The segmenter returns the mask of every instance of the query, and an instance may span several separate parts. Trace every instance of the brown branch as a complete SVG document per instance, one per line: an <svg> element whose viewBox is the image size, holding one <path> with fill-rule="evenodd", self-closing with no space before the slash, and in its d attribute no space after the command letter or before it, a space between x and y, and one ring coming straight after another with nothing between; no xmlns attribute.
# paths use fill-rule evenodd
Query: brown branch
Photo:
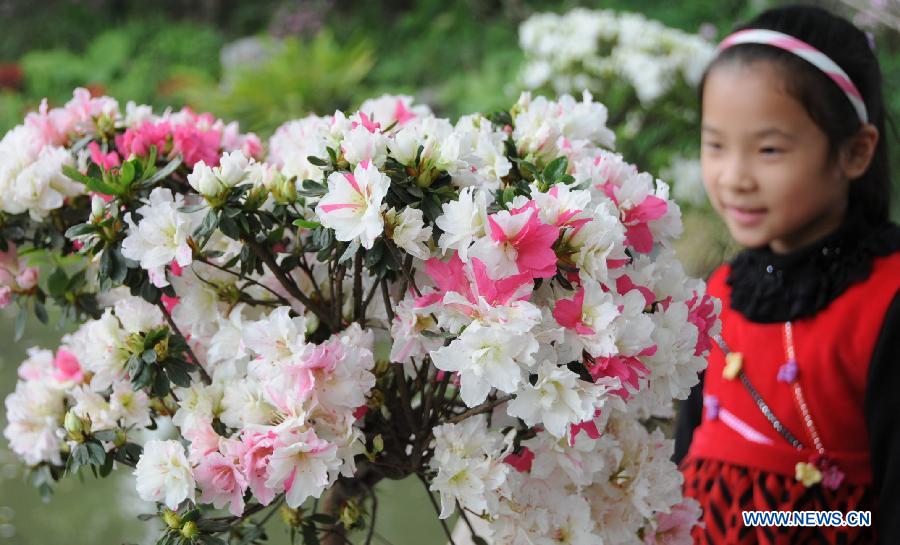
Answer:
<svg viewBox="0 0 900 545"><path fill-rule="evenodd" d="M496 407L511 400L514 396L511 394L506 394L491 401L487 401L460 414L448 420L449 423L458 423L472 416L488 412L492 410Z"/></svg>
<svg viewBox="0 0 900 545"><path fill-rule="evenodd" d="M354 320L360 323L360 327L365 327L365 320L362 315L363 295L362 281L363 265L363 252L361 248L357 250L354 262L353 281L353 312Z"/></svg>
<svg viewBox="0 0 900 545"><path fill-rule="evenodd" d="M199 371L201 378L204 384L208 385L212 383L211 378L203 367L191 348L187 339L181 332L163 303L159 301L156 306L160 309L164 316L170 327L177 335L181 337L185 344L189 355Z"/></svg>
<svg viewBox="0 0 900 545"><path fill-rule="evenodd" d="M438 517L440 523L451 545L456 545L453 539L452 534L444 520L439 517L440 513L440 508L433 496L426 480L421 473L415 473L424 486L426 493Z"/></svg>
<svg viewBox="0 0 900 545"><path fill-rule="evenodd" d="M289 278L277 263L274 256L263 246L251 237L247 237L242 239L250 248L266 265L272 272L281 285L287 290L289 294L302 303L305 307L311 311L334 332L339 330L338 324L327 312L314 302L297 287L293 280Z"/></svg>
<svg viewBox="0 0 900 545"><path fill-rule="evenodd" d="M212 262L206 258L201 256L197 260L203 263L221 271L231 274L242 280L244 280L251 284L262 288L274 295L283 305L290 306L290 302L277 292L271 288L253 279ZM195 270L195 275L197 274Z"/></svg>

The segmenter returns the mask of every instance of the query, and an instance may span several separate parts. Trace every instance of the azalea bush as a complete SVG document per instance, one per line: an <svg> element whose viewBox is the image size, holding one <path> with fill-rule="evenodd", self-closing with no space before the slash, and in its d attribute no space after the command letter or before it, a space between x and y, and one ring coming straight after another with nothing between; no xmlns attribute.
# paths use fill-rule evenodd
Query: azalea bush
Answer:
<svg viewBox="0 0 900 545"><path fill-rule="evenodd" d="M139 495L159 507L143 518L162 520L161 544L264 543L264 523L281 509L294 543L372 542L379 481L414 477L439 496L435 515L484 518L490 530L477 543L688 543L700 506L681 497L682 476L670 460L674 444L649 422L672 414L673 399L686 397L705 363L719 308L700 281L687 278L670 245L681 232L680 213L665 184L615 155L605 107L585 92L581 100L524 95L507 111L463 116L453 124L401 95L366 100L357 112L307 117L283 124L269 142L266 156L257 137L212 116L185 110L160 113L78 90L65 106L34 112L0 141L0 305L15 305L44 319L51 301L76 327L56 349L32 348L7 403L6 439L45 493L57 480L88 471L103 477L124 466L134 474Z"/></svg>
<svg viewBox="0 0 900 545"><path fill-rule="evenodd" d="M564 14L542 13L533 15L520 26L519 41L526 58L519 78L524 89L558 93L575 93L586 89L603 96L612 111L618 114L610 122L617 132L620 152L643 168L655 173L663 172L674 180L674 195L680 203L697 206L705 203L697 162L699 119L696 90L704 70L714 53L715 45L706 38L675 29L636 13L576 8Z"/></svg>

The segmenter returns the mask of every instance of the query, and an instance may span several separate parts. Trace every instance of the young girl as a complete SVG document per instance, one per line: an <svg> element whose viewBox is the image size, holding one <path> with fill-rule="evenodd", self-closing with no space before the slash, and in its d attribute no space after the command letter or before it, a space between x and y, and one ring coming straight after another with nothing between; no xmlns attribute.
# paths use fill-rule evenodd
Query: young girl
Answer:
<svg viewBox="0 0 900 545"><path fill-rule="evenodd" d="M900 544L900 228L888 222L889 180L880 71L868 37L848 22L816 7L792 7L767 11L724 40L701 85L703 179L713 207L723 217L734 239L748 249L711 275L709 291L722 300L722 331L712 352L703 382L692 394L679 419L676 453L685 475L685 493L701 502L704 526L694 531L699 544ZM745 524L741 512L753 510L871 512L871 526L754 526Z"/></svg>

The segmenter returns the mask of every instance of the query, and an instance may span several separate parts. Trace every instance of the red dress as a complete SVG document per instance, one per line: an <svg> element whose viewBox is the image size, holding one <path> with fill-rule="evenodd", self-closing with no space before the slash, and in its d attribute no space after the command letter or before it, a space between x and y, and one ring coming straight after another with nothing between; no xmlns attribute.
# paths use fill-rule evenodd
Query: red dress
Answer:
<svg viewBox="0 0 900 545"><path fill-rule="evenodd" d="M889 311L894 314L900 288L900 252L871 259L870 273L864 280L853 282L814 314L791 320L797 375L816 431L809 432L790 384L778 379L778 370L786 361L784 321L755 322L733 308L728 264L718 269L709 280L709 293L722 300L722 337L729 351L742 353L741 369L778 421L804 445L800 451L777 431L742 381L722 376L726 365L724 348L714 345L704 379L703 398L706 402L701 422L694 432L689 451L680 465L685 477L684 492L701 503L704 527L695 529L695 543L721 545L782 545L808 543L839 544L873 544L879 520L875 505L878 489L873 482L871 447L866 410L869 364L883 339L882 326ZM873 527L752 527L743 525L742 510L841 511L873 511ZM835 490L818 483L808 487L794 478L797 462L808 462L815 454L811 434L816 432L829 457L845 475ZM899 353L890 358L900 367Z"/></svg>

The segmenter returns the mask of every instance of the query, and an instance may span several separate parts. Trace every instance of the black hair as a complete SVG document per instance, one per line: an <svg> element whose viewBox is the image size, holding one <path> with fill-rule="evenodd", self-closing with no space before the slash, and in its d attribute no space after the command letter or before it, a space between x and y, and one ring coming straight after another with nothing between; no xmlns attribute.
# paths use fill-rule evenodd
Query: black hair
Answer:
<svg viewBox="0 0 900 545"><path fill-rule="evenodd" d="M879 225L889 221L890 181L881 70L867 35L848 21L820 7L797 5L767 10L748 22L737 27L735 31L746 29L765 29L781 32L810 44L830 58L845 71L862 95L870 123L876 127L880 136L874 155L867 171L850 185L849 194L850 211L861 214L868 223ZM862 123L847 96L825 73L798 56L778 48L761 44L740 44L727 49L715 58L707 68L700 86L701 104L706 76L718 65L736 62L748 64L759 61L771 62L784 72L787 91L803 105L814 122L821 128L828 138L830 155L835 156L839 149L862 128Z"/></svg>

